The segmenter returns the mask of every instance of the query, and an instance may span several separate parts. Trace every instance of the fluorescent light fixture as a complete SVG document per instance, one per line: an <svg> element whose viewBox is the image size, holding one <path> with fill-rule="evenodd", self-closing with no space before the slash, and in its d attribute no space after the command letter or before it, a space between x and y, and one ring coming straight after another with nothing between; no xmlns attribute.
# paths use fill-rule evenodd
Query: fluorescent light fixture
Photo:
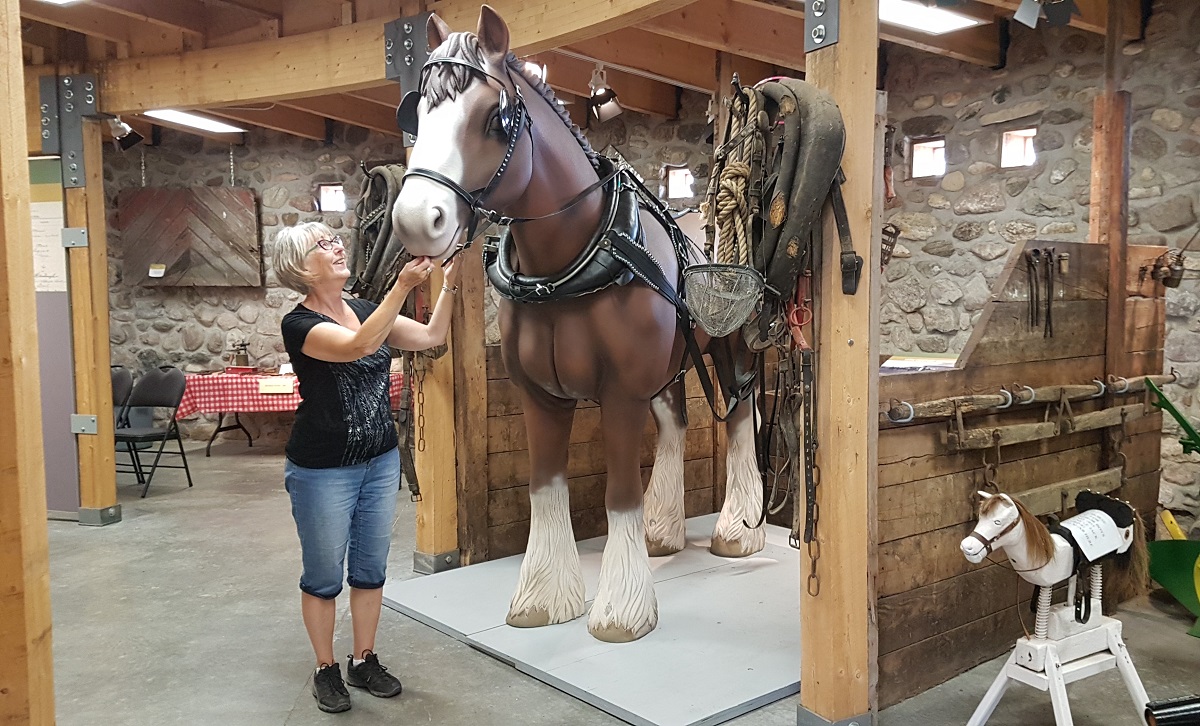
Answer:
<svg viewBox="0 0 1200 726"><path fill-rule="evenodd" d="M174 110L152 110L143 112L143 115L172 123L217 133L243 133L247 130L209 118L186 112Z"/></svg>
<svg viewBox="0 0 1200 726"><path fill-rule="evenodd" d="M932 35L939 35L983 24L984 21L941 8L928 6L913 0L879 0L879 18L881 22L905 27Z"/></svg>
<svg viewBox="0 0 1200 726"><path fill-rule="evenodd" d="M41 0L44 2L57 5L64 5L73 4L79 0Z"/></svg>

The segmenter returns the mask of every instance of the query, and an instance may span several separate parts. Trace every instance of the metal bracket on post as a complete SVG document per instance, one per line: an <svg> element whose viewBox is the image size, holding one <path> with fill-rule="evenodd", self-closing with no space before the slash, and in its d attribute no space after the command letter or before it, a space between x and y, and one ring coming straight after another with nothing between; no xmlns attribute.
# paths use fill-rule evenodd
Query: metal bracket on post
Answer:
<svg viewBox="0 0 1200 726"><path fill-rule="evenodd" d="M76 248L88 246L88 238L87 229L82 227L75 227L71 228L65 228L61 230L61 240L63 248Z"/></svg>
<svg viewBox="0 0 1200 726"><path fill-rule="evenodd" d="M57 78L57 87L59 132L58 150L62 167L63 188L80 188L85 186L83 127L83 118L97 115L97 84L95 76L90 74L79 74Z"/></svg>
<svg viewBox="0 0 1200 726"><path fill-rule="evenodd" d="M811 0L805 4L805 28L804 51L807 53L836 44L839 36L840 0Z"/></svg>
<svg viewBox="0 0 1200 726"><path fill-rule="evenodd" d="M429 57L427 27L428 19L432 12L425 12L417 15L400 18L385 25L384 37L385 51L385 77L400 84L402 94L419 89L422 68ZM405 147L414 146L416 138L412 134L404 133L403 142Z"/></svg>
<svg viewBox="0 0 1200 726"><path fill-rule="evenodd" d="M57 76L40 76L39 81L39 95L41 153L47 155L58 155L60 150L60 142Z"/></svg>
<svg viewBox="0 0 1200 726"><path fill-rule="evenodd" d="M71 414L70 423L72 433L94 435L98 434L98 423L97 416L93 415L79 414Z"/></svg>

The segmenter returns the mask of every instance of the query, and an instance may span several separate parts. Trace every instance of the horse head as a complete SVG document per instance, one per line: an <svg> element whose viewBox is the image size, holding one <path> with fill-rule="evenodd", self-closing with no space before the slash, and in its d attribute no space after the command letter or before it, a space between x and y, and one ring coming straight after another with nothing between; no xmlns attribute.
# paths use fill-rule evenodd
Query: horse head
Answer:
<svg viewBox="0 0 1200 726"><path fill-rule="evenodd" d="M1021 519L1019 510L1015 502L1006 494L990 494L981 491L977 492L981 501L979 520L969 536L962 540L960 548L965 558L973 564L978 564L993 551L1009 544Z"/></svg>
<svg viewBox="0 0 1200 726"><path fill-rule="evenodd" d="M392 210L394 233L412 254L445 259L453 253L462 236L473 233L480 223L478 216L492 210L509 209L523 193L533 173L533 132L524 99L530 89L522 74L512 67L518 62L509 52L509 30L501 17L486 4L481 9L476 33L454 32L436 15L429 16L427 31L432 52L421 74L421 89L407 90L397 116L402 128L411 133L419 132L410 157L405 183Z"/></svg>

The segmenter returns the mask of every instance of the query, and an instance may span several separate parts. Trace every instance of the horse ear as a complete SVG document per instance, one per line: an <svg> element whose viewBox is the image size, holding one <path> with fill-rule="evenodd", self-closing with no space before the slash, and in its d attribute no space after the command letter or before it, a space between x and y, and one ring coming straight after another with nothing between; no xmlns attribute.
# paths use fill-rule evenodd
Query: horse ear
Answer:
<svg viewBox="0 0 1200 726"><path fill-rule="evenodd" d="M478 24L477 35L481 48L491 62L503 66L509 50L510 38L509 30L505 22L493 8L485 4L481 8Z"/></svg>
<svg viewBox="0 0 1200 726"><path fill-rule="evenodd" d="M993 495L981 490L977 491L977 495L980 501L986 501L995 495Z"/></svg>
<svg viewBox="0 0 1200 726"><path fill-rule="evenodd" d="M427 30L428 46L429 50L433 50L443 44L446 39L452 32L449 26L436 14L431 14L428 19L427 24Z"/></svg>

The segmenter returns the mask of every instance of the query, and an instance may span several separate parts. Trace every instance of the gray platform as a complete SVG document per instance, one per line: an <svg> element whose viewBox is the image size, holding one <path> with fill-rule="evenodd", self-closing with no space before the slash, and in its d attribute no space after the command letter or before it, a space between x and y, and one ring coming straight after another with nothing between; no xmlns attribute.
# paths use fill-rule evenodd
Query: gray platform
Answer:
<svg viewBox="0 0 1200 726"><path fill-rule="evenodd" d="M716 514L687 520L687 548L672 557L651 559L659 608L659 627L635 643L615 645L597 641L587 633L586 615L569 623L536 629L516 629L503 623L518 575L521 555L384 586L385 605L477 648L542 681L638 726L693 726L718 724L799 691L800 655L799 628L799 554L788 546L786 530L768 525L766 549L754 557L736 560L714 557L707 549ZM578 543L589 605L598 579L604 537Z"/></svg>

